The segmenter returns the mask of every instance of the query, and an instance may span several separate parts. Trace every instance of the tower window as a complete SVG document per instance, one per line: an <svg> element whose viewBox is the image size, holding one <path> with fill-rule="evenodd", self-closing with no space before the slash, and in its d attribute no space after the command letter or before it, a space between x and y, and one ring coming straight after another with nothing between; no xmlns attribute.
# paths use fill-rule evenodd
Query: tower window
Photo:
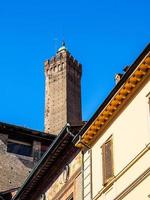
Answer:
<svg viewBox="0 0 150 200"><path fill-rule="evenodd" d="M56 70L56 66L54 66L53 70L55 73Z"/></svg>
<svg viewBox="0 0 150 200"><path fill-rule="evenodd" d="M37 160L38 162L39 160L40 159L42 155L41 150L41 142L37 141L34 141L33 144L33 159L36 164Z"/></svg>
<svg viewBox="0 0 150 200"><path fill-rule="evenodd" d="M63 62L62 65L63 70L65 65Z"/></svg>

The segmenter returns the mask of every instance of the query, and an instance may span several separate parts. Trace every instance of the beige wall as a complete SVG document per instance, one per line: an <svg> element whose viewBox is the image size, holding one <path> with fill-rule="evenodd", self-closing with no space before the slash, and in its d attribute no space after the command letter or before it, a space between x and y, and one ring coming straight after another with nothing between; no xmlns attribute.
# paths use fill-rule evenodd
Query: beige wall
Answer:
<svg viewBox="0 0 150 200"><path fill-rule="evenodd" d="M148 99L149 98L145 96L150 92L150 81L148 81L143 87L125 107L124 109L107 129L102 136L92 148L92 190L94 199L107 199L105 200L114 199L118 195L137 179L146 169L150 167L150 152L146 150L139 160L135 162L131 168L119 178L115 182L112 187L99 197L98 198L98 193L103 189L102 178L102 157L101 146L112 134L113 138L113 143L114 165L114 175L117 176L123 169L127 167L130 162L135 159L142 150L146 149L146 145L150 142L150 119ZM148 195L147 187L144 187L147 181L150 185L149 177L140 184L139 188L143 186L143 192L145 195L145 197L143 193L142 199L148 199L147 195ZM136 188L130 194L125 197L125 199L140 199L138 198L134 198L140 191L140 189Z"/></svg>
<svg viewBox="0 0 150 200"><path fill-rule="evenodd" d="M131 200L133 199L138 200L136 199L144 200L148 200L150 197L150 176L147 178L137 187L124 198L124 200L129 200L129 199Z"/></svg>
<svg viewBox="0 0 150 200"><path fill-rule="evenodd" d="M84 162L83 167L84 174L83 175L83 190L84 188L83 195L83 199L87 200L91 200L91 189L92 185L91 174L91 164L90 166L91 160L91 150L87 150L89 151L85 152L83 159Z"/></svg>
<svg viewBox="0 0 150 200"><path fill-rule="evenodd" d="M81 157L81 153L79 153L68 166L69 166L69 174L66 180L65 179L65 171L61 174L53 184L48 190L46 193L46 200L65 200L73 193L74 200L81 200L82 198L82 183L81 166L82 162Z"/></svg>

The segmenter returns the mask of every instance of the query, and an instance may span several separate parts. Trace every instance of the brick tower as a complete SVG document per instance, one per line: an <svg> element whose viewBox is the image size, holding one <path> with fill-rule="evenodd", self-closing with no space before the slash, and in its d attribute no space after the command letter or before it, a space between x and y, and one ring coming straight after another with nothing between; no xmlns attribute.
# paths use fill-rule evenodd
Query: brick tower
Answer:
<svg viewBox="0 0 150 200"><path fill-rule="evenodd" d="M80 63L76 60L73 57L67 50L64 43L62 45L58 50L55 56L45 62L46 89L45 100L45 132L49 133L58 134L63 127L66 123L70 123L72 125L82 125L81 97L81 83L82 67Z"/></svg>

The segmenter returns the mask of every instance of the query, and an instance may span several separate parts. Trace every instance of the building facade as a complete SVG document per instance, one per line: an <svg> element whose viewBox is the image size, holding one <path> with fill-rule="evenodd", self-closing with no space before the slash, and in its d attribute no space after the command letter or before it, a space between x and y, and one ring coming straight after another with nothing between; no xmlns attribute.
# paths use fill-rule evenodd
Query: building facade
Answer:
<svg viewBox="0 0 150 200"><path fill-rule="evenodd" d="M72 126L81 126L82 122L81 97L81 83L82 67L80 63L70 54L66 48L64 42L57 52L56 55L49 60L45 62L46 92L45 96L46 100L45 105L45 128L46 132L52 133L57 135L68 122ZM66 200L66 199L70 200L74 199L75 200L81 200L82 196L82 187L78 187L82 185L81 179L82 181L81 168L81 154L77 155L78 156L73 155L70 157L71 161L67 162L65 166L63 166L63 171L55 181L51 187L47 190L45 198L48 200Z"/></svg>
<svg viewBox="0 0 150 200"><path fill-rule="evenodd" d="M37 199L56 200L73 200L82 200L82 178L81 169L82 163L81 154L78 148L76 148L72 142L75 135L77 135L83 124L82 120L81 99L81 83L82 67L80 63L71 55L63 44L58 50L55 56L49 60L45 62L45 84L46 88L45 93L45 132L50 134L51 133L58 136L56 138L46 153L40 161L38 165L35 170L28 178L26 184L16 195L15 199L28 199L33 200ZM53 173L48 173L51 171Z"/></svg>
<svg viewBox="0 0 150 200"><path fill-rule="evenodd" d="M19 190L16 195L13 199L16 200L47 200L82 200L82 181L81 164L82 166L81 154L78 148L76 148L72 141L74 137L79 131L82 127L71 127L68 123L61 131L48 150L44 155L30 174L27 179Z"/></svg>
<svg viewBox="0 0 150 200"><path fill-rule="evenodd" d="M57 51L56 56L45 62L46 89L45 115L45 133L13 125L2 123L0 123L0 167L1 169L0 174L2 178L0 184L0 199L10 200L16 193L20 191L20 187L27 178L26 182L31 176L34 183L37 183L36 188L34 184L31 186L35 188L36 194L32 191L26 194L23 193L19 199L41 199L54 200L59 199L63 200L67 198L69 200L73 199L77 200L81 200L82 195L81 155L72 142L73 137L78 133L82 125L81 102L81 83L82 67L80 63L72 57L64 45ZM35 165L39 172L32 170ZM32 172L37 173L37 175L32 177ZM50 168L54 175L48 172ZM38 181L41 180L42 188ZM58 138L55 136L60 133ZM55 146L55 151L52 147ZM45 176L43 181L43 175Z"/></svg>
<svg viewBox="0 0 150 200"><path fill-rule="evenodd" d="M46 199L47 200L82 200L82 175L81 171L82 161L82 155L80 152L71 162L67 163L63 170L63 171L54 183L47 191L45 195Z"/></svg>
<svg viewBox="0 0 150 200"><path fill-rule="evenodd" d="M10 197L14 194L23 183L30 173L32 169L41 158L55 138L55 136L38 131L22 127L13 125L0 122L0 178L1 176L0 185L0 196L2 196L6 198L6 195Z"/></svg>
<svg viewBox="0 0 150 200"><path fill-rule="evenodd" d="M83 153L83 200L133 200L137 199L148 200L150 197L150 132L150 43L139 57L120 79L115 87L106 99L80 133L80 137L76 140L76 146L82 149Z"/></svg>
<svg viewBox="0 0 150 200"><path fill-rule="evenodd" d="M148 200L150 197L149 185L150 185L150 123L150 43L133 64L127 68L117 81L116 85L88 122L82 127L73 127L67 124L53 142L34 170L31 173L16 195L13 200L88 200L133 200L137 199Z"/></svg>
<svg viewBox="0 0 150 200"><path fill-rule="evenodd" d="M69 53L64 44L59 48L55 56L45 62L45 83L46 87L45 96L45 132L52 133L57 135L65 125L65 124L69 123L74 126L81 125L82 123L81 99L81 83L82 67L80 63Z"/></svg>

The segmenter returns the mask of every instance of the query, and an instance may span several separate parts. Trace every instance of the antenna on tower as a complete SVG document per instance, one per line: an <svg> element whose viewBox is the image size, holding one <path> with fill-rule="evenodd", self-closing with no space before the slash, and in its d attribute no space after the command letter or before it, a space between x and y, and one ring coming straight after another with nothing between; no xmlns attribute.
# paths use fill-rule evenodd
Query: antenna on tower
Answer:
<svg viewBox="0 0 150 200"><path fill-rule="evenodd" d="M62 46L65 47L65 42L66 41L62 40Z"/></svg>
<svg viewBox="0 0 150 200"><path fill-rule="evenodd" d="M56 53L57 50L58 38L54 38L54 52Z"/></svg>
<svg viewBox="0 0 150 200"><path fill-rule="evenodd" d="M64 26L62 24L62 47L66 47L66 42L65 37Z"/></svg>

